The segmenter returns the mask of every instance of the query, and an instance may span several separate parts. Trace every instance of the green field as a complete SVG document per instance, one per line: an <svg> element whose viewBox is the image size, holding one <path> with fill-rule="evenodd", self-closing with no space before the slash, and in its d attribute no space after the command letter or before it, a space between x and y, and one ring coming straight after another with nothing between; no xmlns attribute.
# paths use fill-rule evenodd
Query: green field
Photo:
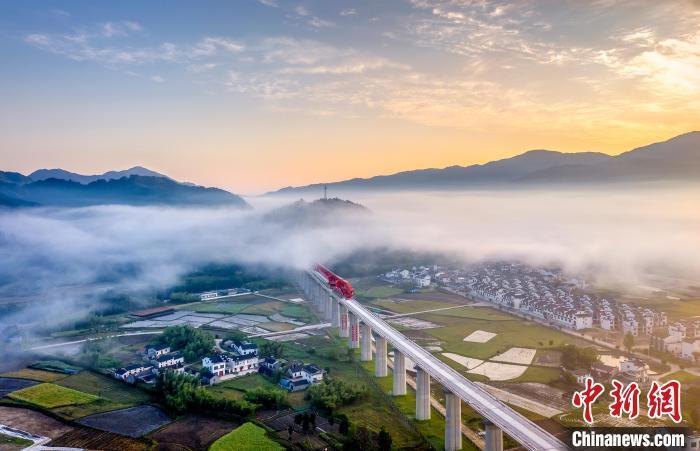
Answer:
<svg viewBox="0 0 700 451"><path fill-rule="evenodd" d="M284 449L281 445L268 437L264 429L252 423L247 422L219 439L210 446L209 451L227 451L231 450L242 451L283 451Z"/></svg>
<svg viewBox="0 0 700 451"><path fill-rule="evenodd" d="M14 445L15 446L20 446L23 450L24 448L33 444L33 442L29 440L17 437L7 435L0 433L0 449L4 449L3 445L8 445L8 449L12 449Z"/></svg>
<svg viewBox="0 0 700 451"><path fill-rule="evenodd" d="M210 313L215 313L236 314L240 313L253 304L247 303L241 303L231 300L233 301L222 301L215 303L209 303L193 307L192 310L197 312Z"/></svg>
<svg viewBox="0 0 700 451"><path fill-rule="evenodd" d="M664 382L671 380L676 380L682 384L689 384L698 380L699 377L684 370L680 370L669 374L663 377L662 380Z"/></svg>
<svg viewBox="0 0 700 451"><path fill-rule="evenodd" d="M369 288L365 289L357 289L357 296L361 298L387 298L400 295L404 293L403 289L390 286L386 285L381 285L377 286L373 286Z"/></svg>
<svg viewBox="0 0 700 451"><path fill-rule="evenodd" d="M28 403L42 408L49 409L65 406L77 405L91 403L99 400L99 397L79 391L63 387L50 383L43 383L16 391L7 396L13 399Z"/></svg>
<svg viewBox="0 0 700 451"><path fill-rule="evenodd" d="M64 374L47 371L27 368L21 370L12 372L4 373L0 375L0 376L4 377L8 377L33 380L41 382L53 382L67 377L67 374Z"/></svg>
<svg viewBox="0 0 700 451"><path fill-rule="evenodd" d="M82 391L103 398L120 405L119 407L126 407L141 404L150 400L150 396L145 392L135 387L123 383L109 377L87 371L84 371L78 374L70 376L57 382L56 384L64 387Z"/></svg>
<svg viewBox="0 0 700 451"><path fill-rule="evenodd" d="M305 322L310 322L314 319L314 315L308 307L304 305L285 303L280 310L279 313L287 317L295 318L301 320Z"/></svg>

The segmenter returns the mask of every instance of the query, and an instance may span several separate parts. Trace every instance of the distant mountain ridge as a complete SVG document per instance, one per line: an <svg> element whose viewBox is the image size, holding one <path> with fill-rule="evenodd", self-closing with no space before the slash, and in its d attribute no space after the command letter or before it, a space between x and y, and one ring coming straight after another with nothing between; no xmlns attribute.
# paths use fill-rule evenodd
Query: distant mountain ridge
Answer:
<svg viewBox="0 0 700 451"><path fill-rule="evenodd" d="M102 174L94 175L84 175L60 169L39 169L26 176L33 181L40 181L50 179L56 179L73 181L83 184L87 184L99 180L106 180L119 179L123 177L127 177L132 175L171 178L165 175L140 166L136 166L126 170L116 171L109 171Z"/></svg>
<svg viewBox="0 0 700 451"><path fill-rule="evenodd" d="M453 166L441 169L422 169L366 178L357 178L333 183L320 183L298 187L288 187L267 194L291 194L298 195L322 192L324 185L333 190L406 190L455 189L503 186L502 187L600 183L663 181L700 181L700 132L693 131L665 141L634 149L616 156L595 152L565 153L551 150L532 150L516 156L480 165L465 166Z"/></svg>
<svg viewBox="0 0 700 451"><path fill-rule="evenodd" d="M217 188L208 188L186 183L180 183L165 175L138 166L124 171L110 171L100 175L86 176L59 169L39 170L27 176L13 172L0 172L0 206L9 207L49 206L78 207L113 204L128 205L224 206L231 206L241 208L250 208L249 204L239 196Z"/></svg>

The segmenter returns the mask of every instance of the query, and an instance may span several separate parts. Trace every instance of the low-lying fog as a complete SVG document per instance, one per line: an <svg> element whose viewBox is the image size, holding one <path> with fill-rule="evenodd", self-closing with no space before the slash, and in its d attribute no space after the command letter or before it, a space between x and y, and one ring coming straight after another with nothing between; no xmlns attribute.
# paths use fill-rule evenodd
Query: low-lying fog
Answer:
<svg viewBox="0 0 700 451"><path fill-rule="evenodd" d="M97 287L117 285L123 290L138 293L173 285L185 273L209 262L269 263L303 269L315 261L331 262L355 250L377 246L424 251L444 251L474 262L483 259L517 259L539 264L559 264L574 274L585 274L603 283L627 283L630 287L647 284L649 271L671 275L699 287L700 273L700 188L681 189L594 191L482 191L430 193L354 194L348 198L369 207L371 215L339 214L328 225L309 229L268 221L264 213L297 199L257 198L247 199L257 208L253 211L111 206L76 209L21 209L0 211L0 299L21 296L42 301L37 304L46 318L57 319ZM4 325L20 320L10 316L0 320Z"/></svg>

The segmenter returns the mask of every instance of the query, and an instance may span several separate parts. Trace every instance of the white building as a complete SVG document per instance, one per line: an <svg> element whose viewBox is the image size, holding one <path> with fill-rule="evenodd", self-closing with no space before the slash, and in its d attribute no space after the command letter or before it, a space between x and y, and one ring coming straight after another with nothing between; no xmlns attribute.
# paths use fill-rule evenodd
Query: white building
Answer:
<svg viewBox="0 0 700 451"><path fill-rule="evenodd" d="M209 292L205 292L200 294L200 300L205 301L203 300L214 299L220 296L219 295L217 291L213 291Z"/></svg>
<svg viewBox="0 0 700 451"><path fill-rule="evenodd" d="M161 344L150 344L145 347L147 357L150 359L154 359L171 352L171 349L169 345Z"/></svg>
<svg viewBox="0 0 700 451"><path fill-rule="evenodd" d="M258 346L250 342L246 341L232 341L231 347L238 355L243 356L253 355L257 354Z"/></svg>

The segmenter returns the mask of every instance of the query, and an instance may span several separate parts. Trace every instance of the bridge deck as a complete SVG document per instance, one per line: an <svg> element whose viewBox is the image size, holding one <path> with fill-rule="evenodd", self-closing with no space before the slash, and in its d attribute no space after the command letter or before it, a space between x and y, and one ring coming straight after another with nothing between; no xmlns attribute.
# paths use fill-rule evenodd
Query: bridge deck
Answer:
<svg viewBox="0 0 700 451"><path fill-rule="evenodd" d="M480 387L464 377L448 365L441 361L372 313L356 301L338 297L333 293L334 297L374 331L388 340L391 345L402 353L447 389L456 394L465 402L527 449L539 451L552 450L565 450L569 448L554 436L512 409ZM323 284L314 273L315 280Z"/></svg>

